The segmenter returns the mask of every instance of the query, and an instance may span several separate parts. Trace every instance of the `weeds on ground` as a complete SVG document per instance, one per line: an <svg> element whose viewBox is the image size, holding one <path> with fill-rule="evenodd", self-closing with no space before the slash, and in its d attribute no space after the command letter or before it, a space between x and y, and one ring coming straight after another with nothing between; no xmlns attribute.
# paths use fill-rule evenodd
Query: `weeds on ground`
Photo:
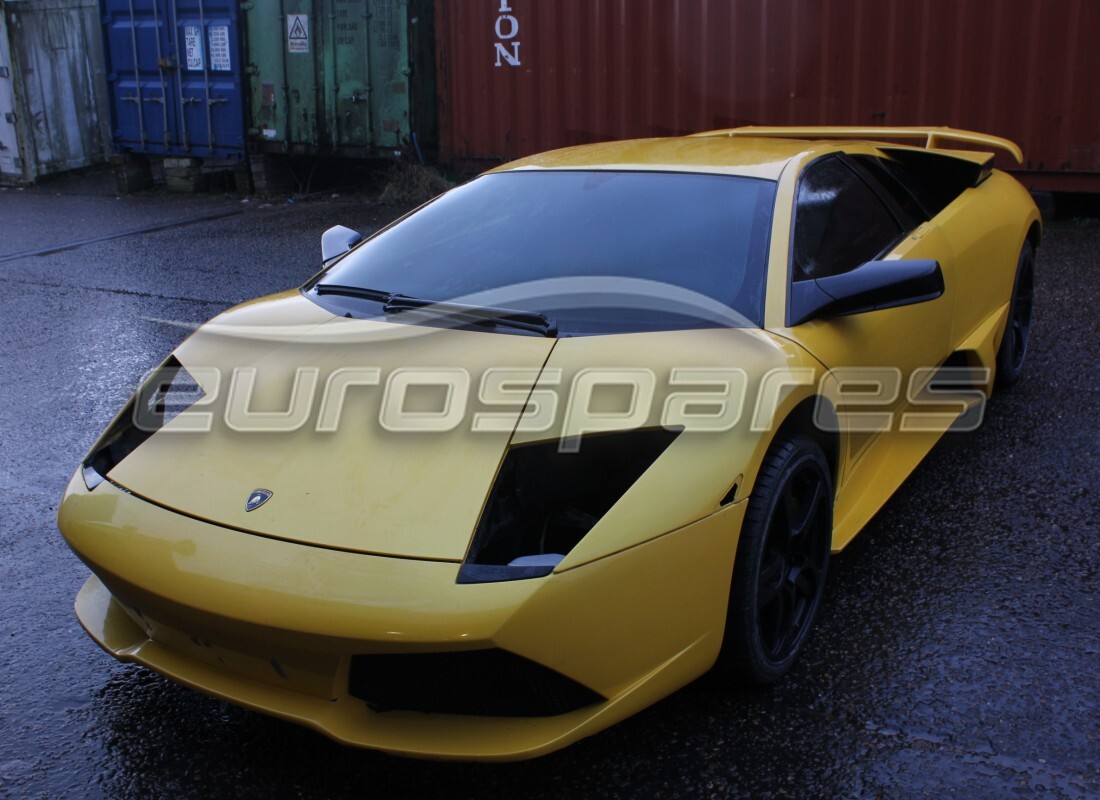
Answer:
<svg viewBox="0 0 1100 800"><path fill-rule="evenodd" d="M452 188L454 184L448 181L433 168L412 162L399 161L391 169L387 177L385 186L379 197L380 202L387 205L419 205Z"/></svg>

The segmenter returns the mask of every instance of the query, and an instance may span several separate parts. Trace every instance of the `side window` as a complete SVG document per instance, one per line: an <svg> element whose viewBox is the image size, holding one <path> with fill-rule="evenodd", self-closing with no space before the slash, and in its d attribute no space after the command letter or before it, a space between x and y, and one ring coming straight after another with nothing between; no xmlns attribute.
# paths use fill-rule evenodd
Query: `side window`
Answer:
<svg viewBox="0 0 1100 800"><path fill-rule="evenodd" d="M794 225L793 258L793 279L797 281L825 277L846 272L876 257L898 240L903 230L888 208L869 186L837 157L829 157L808 167L800 179L797 191Z"/></svg>
<svg viewBox="0 0 1100 800"><path fill-rule="evenodd" d="M872 178L893 200L907 217L907 232L929 219L928 215L901 178L908 172L902 165L889 159L868 155L854 155L850 157L868 172Z"/></svg>

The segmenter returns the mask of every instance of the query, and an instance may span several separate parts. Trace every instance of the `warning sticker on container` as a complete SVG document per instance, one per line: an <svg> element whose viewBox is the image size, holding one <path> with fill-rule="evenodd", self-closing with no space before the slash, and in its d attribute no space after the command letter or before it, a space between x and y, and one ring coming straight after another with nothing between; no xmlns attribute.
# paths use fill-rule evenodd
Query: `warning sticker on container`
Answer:
<svg viewBox="0 0 1100 800"><path fill-rule="evenodd" d="M287 18L288 53L309 53L309 25L308 14L289 14Z"/></svg>
<svg viewBox="0 0 1100 800"><path fill-rule="evenodd" d="M210 26L208 33L209 42L210 66L212 70L221 71L231 71L231 61L229 37L229 27L222 25Z"/></svg>
<svg viewBox="0 0 1100 800"><path fill-rule="evenodd" d="M196 26L184 26L185 53L186 70L202 70L204 66L202 40L200 27Z"/></svg>

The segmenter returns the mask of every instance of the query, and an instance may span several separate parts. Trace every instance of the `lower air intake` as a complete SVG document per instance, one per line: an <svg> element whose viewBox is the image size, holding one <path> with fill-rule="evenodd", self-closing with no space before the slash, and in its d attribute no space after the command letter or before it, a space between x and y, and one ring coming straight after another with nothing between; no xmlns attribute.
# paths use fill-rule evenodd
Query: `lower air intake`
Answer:
<svg viewBox="0 0 1100 800"><path fill-rule="evenodd" d="M364 701L375 711L403 710L464 715L510 717L539 717L559 715L603 701L603 697L569 678L528 659L500 649L420 654L377 654L353 656L351 665L348 693Z"/></svg>

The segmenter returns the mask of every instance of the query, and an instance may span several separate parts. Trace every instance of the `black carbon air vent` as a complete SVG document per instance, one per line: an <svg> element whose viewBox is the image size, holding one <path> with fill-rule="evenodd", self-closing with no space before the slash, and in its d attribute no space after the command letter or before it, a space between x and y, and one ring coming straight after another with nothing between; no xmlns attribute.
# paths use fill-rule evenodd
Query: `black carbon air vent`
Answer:
<svg viewBox="0 0 1100 800"><path fill-rule="evenodd" d="M507 565L516 557L553 553L564 556L571 550L675 440L681 431L658 428L634 430L584 437L577 452L562 451L559 440L512 447L508 452L481 517L458 583L508 579L504 577L481 577L473 581L467 581L469 565Z"/></svg>
<svg viewBox="0 0 1100 800"><path fill-rule="evenodd" d="M364 701L375 711L401 710L462 715L512 717L542 717L562 714L603 701L603 697L573 680L535 662L501 649L417 654L377 654L353 656L351 665L348 693Z"/></svg>

